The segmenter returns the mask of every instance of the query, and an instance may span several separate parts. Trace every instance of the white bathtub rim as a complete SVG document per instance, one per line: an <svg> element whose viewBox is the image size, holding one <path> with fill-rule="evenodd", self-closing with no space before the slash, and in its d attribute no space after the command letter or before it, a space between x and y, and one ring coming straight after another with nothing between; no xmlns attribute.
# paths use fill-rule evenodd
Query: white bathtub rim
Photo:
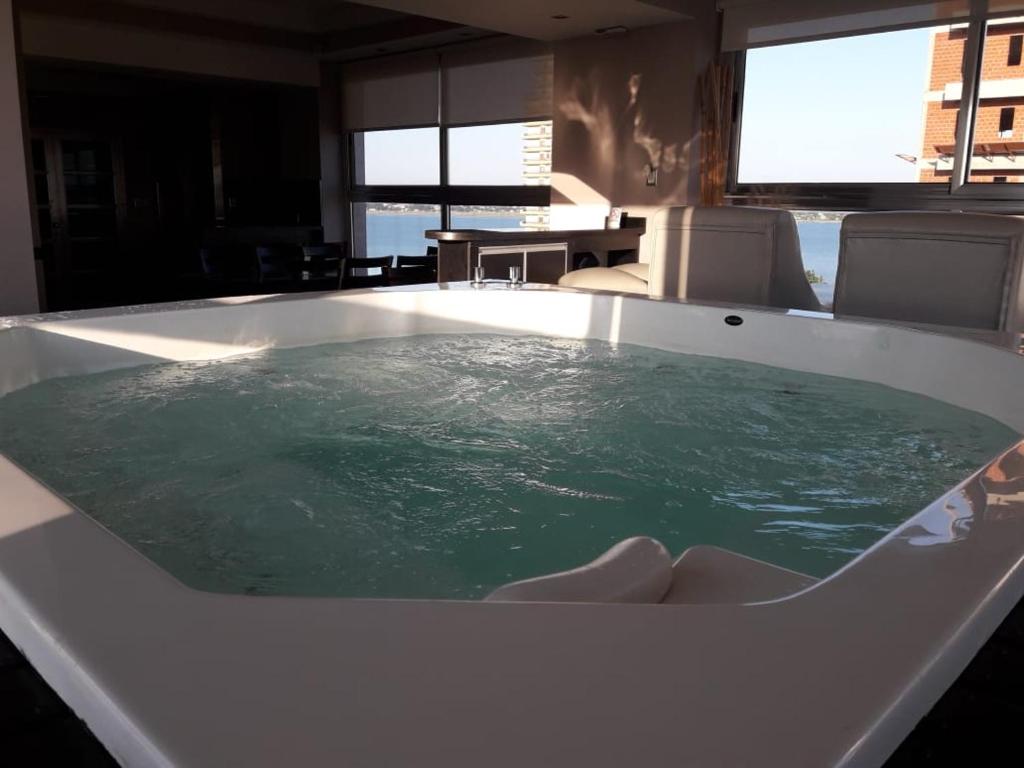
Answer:
<svg viewBox="0 0 1024 768"><path fill-rule="evenodd" d="M160 747L130 715L130 708L114 700L99 683L104 671L85 668L76 661L72 648L59 640L64 634L32 608L29 596L20 592L0 570L0 608L2 623L36 666L75 710L87 720L115 756L126 764L170 765L177 751L172 744ZM875 722L836 764L847 765L869 764L895 747L907 730L905 726L926 710L944 689L942 663L955 667L977 649L998 622L997 614L1019 599L1024 589L1019 557L1015 564L973 609L972 620L954 628L944 644L945 651L925 659L915 682L879 712ZM161 590L174 597L171 602L257 605L272 611L275 605L298 602L325 605L388 602L398 610L428 601L383 601L342 598L278 598L217 595L195 591L175 579L97 523L71 507L70 514L76 518L85 517L107 551L114 538L120 555L162 582ZM721 610L760 611L798 608L814 593L860 573L856 567L891 545L939 502L913 515L861 555L817 585L781 600L743 606L717 606ZM583 613L598 610L614 616L630 616L650 610L709 615L709 611L692 606L558 606L558 610ZM51 504L68 505L47 489ZM464 601L469 607L458 610L476 610L474 601ZM35 479L26 477L25 481L40 485ZM962 483L977 478L977 473Z"/></svg>

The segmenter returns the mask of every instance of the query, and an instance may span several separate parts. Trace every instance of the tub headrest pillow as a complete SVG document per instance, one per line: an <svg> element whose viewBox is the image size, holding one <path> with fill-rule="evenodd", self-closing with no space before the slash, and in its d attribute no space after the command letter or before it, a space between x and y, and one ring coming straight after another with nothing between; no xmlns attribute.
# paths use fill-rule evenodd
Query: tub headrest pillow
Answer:
<svg viewBox="0 0 1024 768"><path fill-rule="evenodd" d="M646 263L640 263L634 262L616 265L613 269L621 271L647 282L649 281L649 275L650 265Z"/></svg>
<svg viewBox="0 0 1024 768"><path fill-rule="evenodd" d="M646 537L635 537L624 540L590 563L571 570L514 582L498 588L484 599L490 601L632 603L660 603L672 584L672 559L668 551L659 541Z"/></svg>
<svg viewBox="0 0 1024 768"><path fill-rule="evenodd" d="M646 296L648 292L648 283L628 272L613 268L593 267L571 271L559 278L558 285L562 287L590 290L601 290L639 294Z"/></svg>

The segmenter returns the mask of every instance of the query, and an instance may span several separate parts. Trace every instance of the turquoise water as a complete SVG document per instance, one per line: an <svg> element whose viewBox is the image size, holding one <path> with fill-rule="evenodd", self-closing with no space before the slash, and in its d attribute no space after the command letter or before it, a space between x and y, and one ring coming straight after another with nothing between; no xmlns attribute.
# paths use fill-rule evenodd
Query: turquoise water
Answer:
<svg viewBox="0 0 1024 768"><path fill-rule="evenodd" d="M580 565L629 535L654 535L676 555L692 544L714 544L820 576L830 573L1012 442L1012 431L980 415L880 386L753 365L587 341L461 335L382 340L273 351L212 363L162 364L45 382L0 398L0 449L183 581L199 589L260 594L476 598L503 582Z"/></svg>

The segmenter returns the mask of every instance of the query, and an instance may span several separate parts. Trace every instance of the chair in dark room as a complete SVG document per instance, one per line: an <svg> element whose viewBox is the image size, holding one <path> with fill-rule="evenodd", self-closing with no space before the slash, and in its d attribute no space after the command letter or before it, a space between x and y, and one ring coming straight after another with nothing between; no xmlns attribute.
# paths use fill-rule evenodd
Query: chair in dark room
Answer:
<svg viewBox="0 0 1024 768"><path fill-rule="evenodd" d="M209 295L239 295L258 290L259 278L259 266L253 246L244 243L209 243L200 249L200 264Z"/></svg>
<svg viewBox="0 0 1024 768"><path fill-rule="evenodd" d="M360 288L386 286L390 284L390 278L392 257L357 258L345 259L341 284L341 288Z"/></svg>
<svg viewBox="0 0 1024 768"><path fill-rule="evenodd" d="M300 246L287 244L259 245L255 250L258 267L257 280L262 290L286 291L295 290L299 285L299 269L303 256L303 252Z"/></svg>
<svg viewBox="0 0 1024 768"><path fill-rule="evenodd" d="M437 281L437 255L417 256L410 256L398 255L395 266L391 273L391 283L399 285L430 283Z"/></svg>
<svg viewBox="0 0 1024 768"><path fill-rule="evenodd" d="M315 245L307 245L302 248L302 261L300 268L301 290L337 290L340 286L345 260L345 243L324 243Z"/></svg>

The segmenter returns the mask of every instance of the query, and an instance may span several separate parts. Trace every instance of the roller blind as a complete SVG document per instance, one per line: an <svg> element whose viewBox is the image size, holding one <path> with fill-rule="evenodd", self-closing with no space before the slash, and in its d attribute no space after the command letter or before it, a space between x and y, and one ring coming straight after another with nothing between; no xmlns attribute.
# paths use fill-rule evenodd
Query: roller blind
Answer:
<svg viewBox="0 0 1024 768"><path fill-rule="evenodd" d="M342 93L342 119L344 127L349 130L363 130L417 126L437 125L439 117L439 70L437 54L418 54L367 60L346 65L343 70Z"/></svg>
<svg viewBox="0 0 1024 768"><path fill-rule="evenodd" d="M508 121L526 121L551 117L552 110L553 59L548 45L526 41L511 41L506 43L467 46L445 51L441 58L443 85L443 118L446 125L453 125Z"/></svg>
<svg viewBox="0 0 1024 768"><path fill-rule="evenodd" d="M970 0L842 0L717 0L723 13L722 50L741 50L755 47L858 34L965 21L972 15ZM992 0L992 12L1007 12L1024 5L1020 0Z"/></svg>

